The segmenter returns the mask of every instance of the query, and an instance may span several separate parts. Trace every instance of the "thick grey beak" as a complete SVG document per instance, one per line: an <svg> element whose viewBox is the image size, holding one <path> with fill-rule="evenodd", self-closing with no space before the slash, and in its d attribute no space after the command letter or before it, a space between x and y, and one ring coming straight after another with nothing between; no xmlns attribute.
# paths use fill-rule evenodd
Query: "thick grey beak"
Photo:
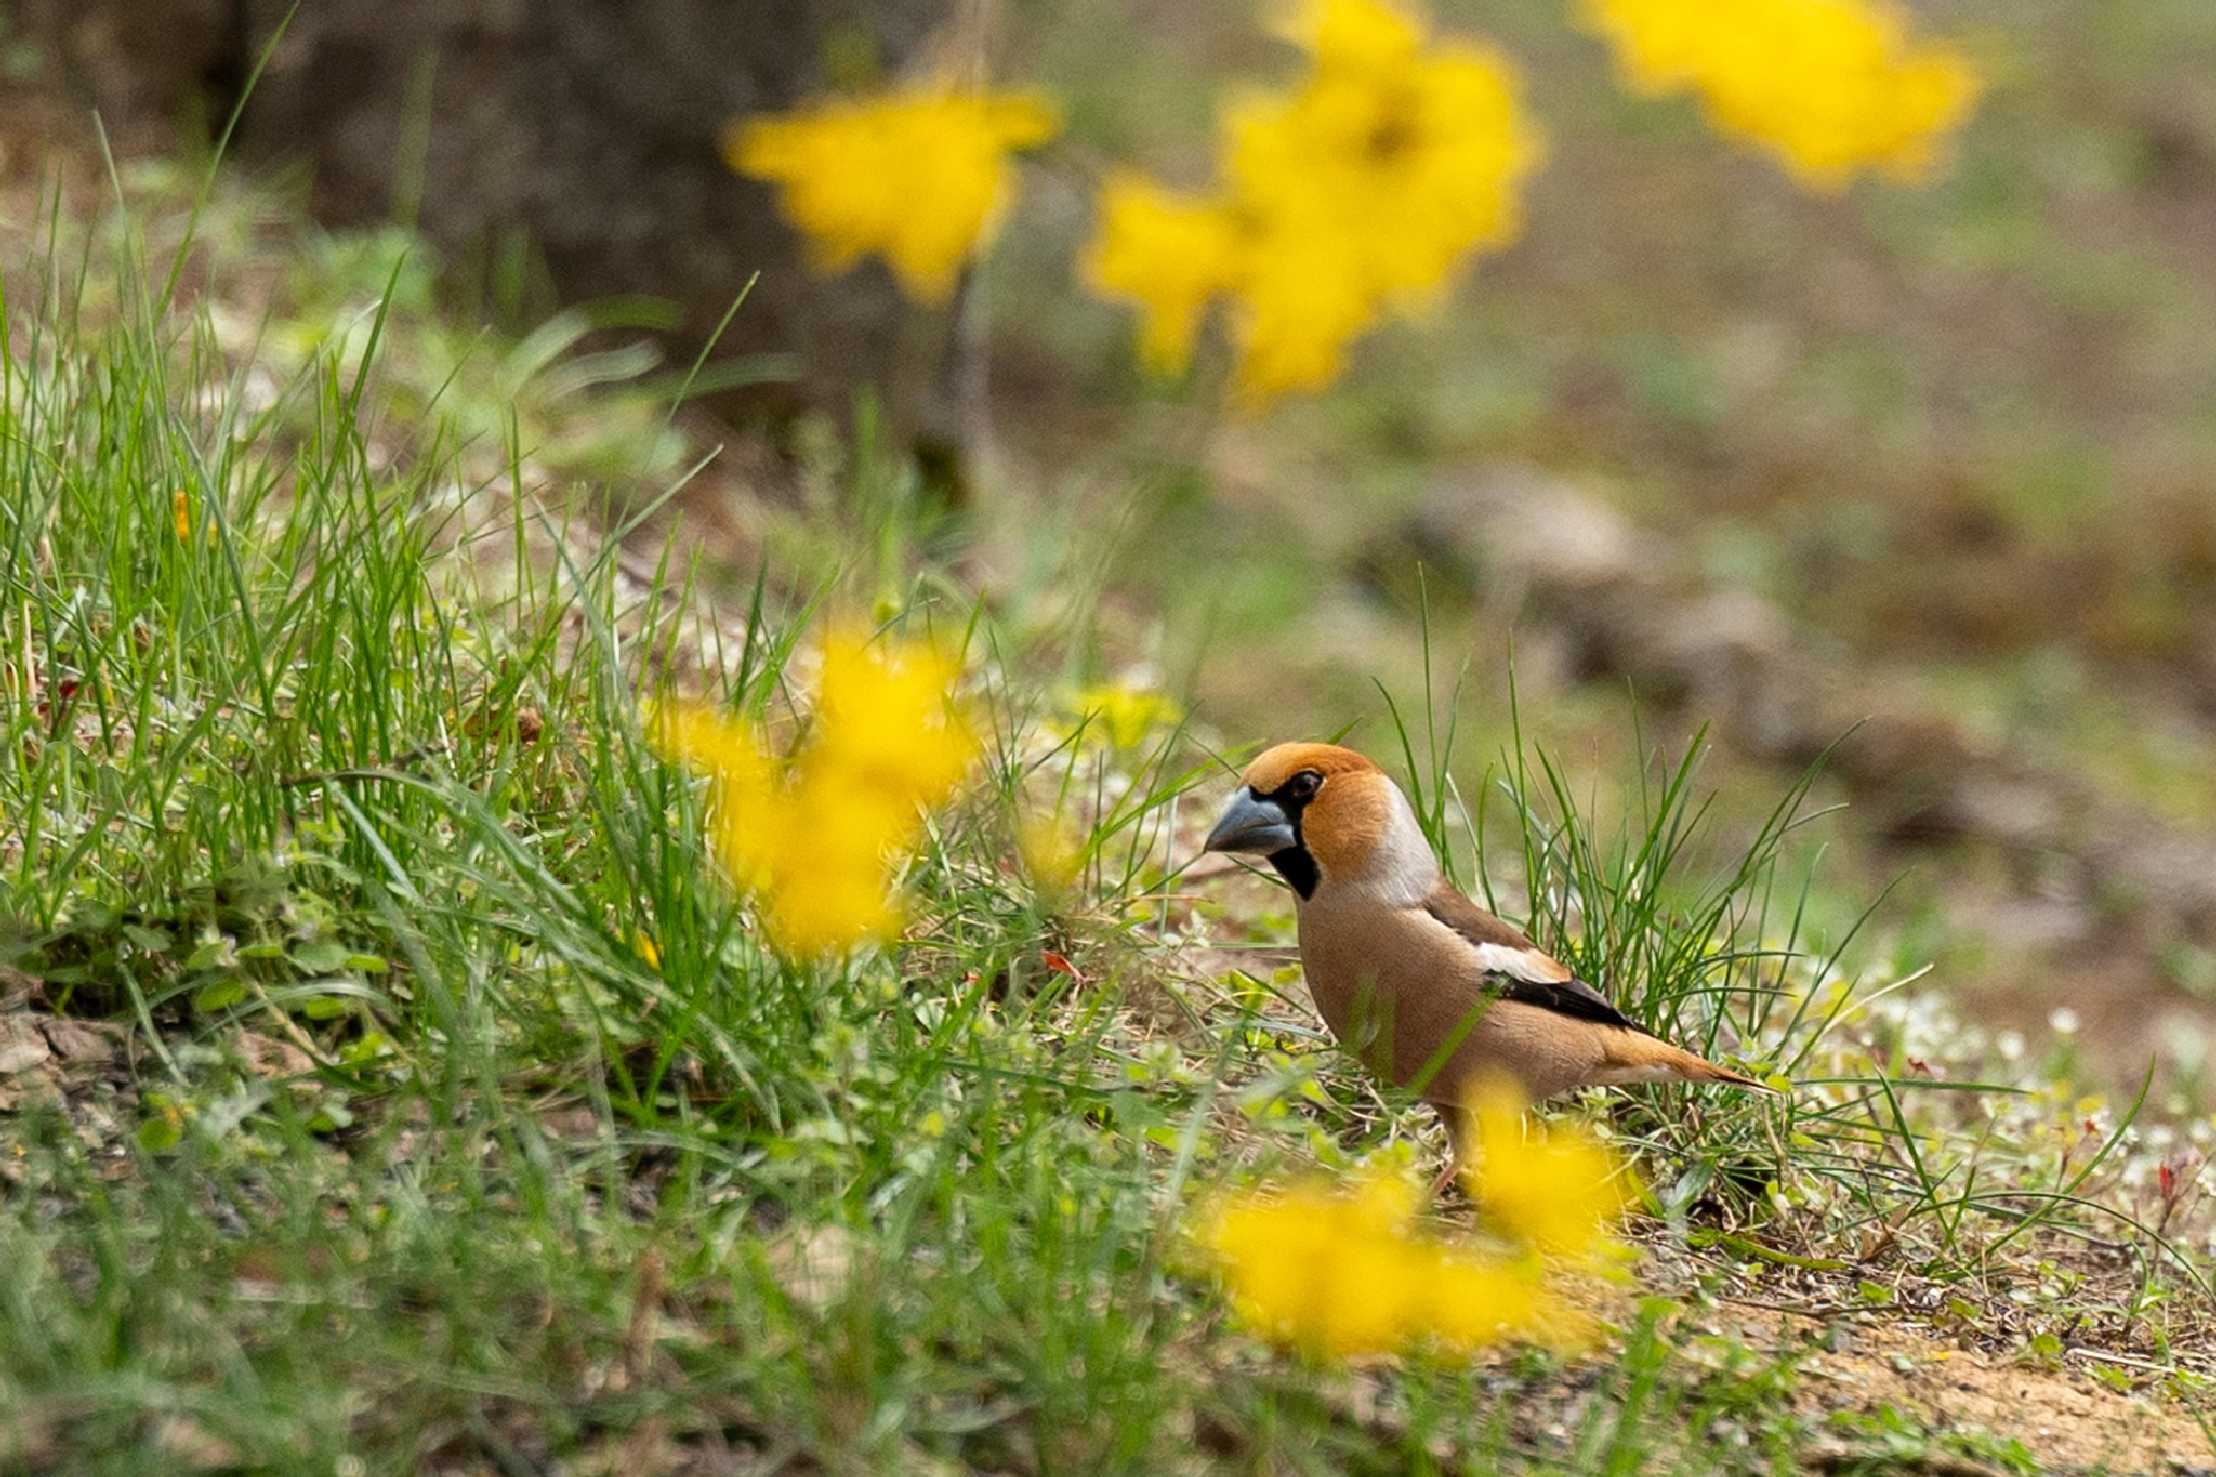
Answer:
<svg viewBox="0 0 2216 1477"><path fill-rule="evenodd" d="M1293 825L1283 809L1276 802L1255 796L1249 789L1243 788L1237 792L1205 842L1204 851L1269 854L1296 846L1297 838Z"/></svg>

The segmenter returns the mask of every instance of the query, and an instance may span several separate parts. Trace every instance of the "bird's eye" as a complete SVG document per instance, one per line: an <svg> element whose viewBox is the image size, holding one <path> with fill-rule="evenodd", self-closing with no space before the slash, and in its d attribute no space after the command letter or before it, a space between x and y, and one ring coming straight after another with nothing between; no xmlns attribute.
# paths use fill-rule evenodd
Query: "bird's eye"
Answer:
<svg viewBox="0 0 2216 1477"><path fill-rule="evenodd" d="M1323 778L1314 770L1306 770L1298 773L1290 780L1287 787L1292 798L1299 800L1306 800L1312 797L1320 787Z"/></svg>

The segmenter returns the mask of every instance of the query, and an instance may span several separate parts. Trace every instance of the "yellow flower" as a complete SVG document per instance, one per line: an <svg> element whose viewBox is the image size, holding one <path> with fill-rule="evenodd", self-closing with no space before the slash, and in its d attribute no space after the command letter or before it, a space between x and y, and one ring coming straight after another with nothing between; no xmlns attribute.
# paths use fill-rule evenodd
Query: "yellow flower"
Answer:
<svg viewBox="0 0 2216 1477"><path fill-rule="evenodd" d="M1494 1256L1420 1235L1413 1224L1419 1198L1413 1186L1393 1176L1372 1173L1347 1191L1309 1183L1280 1193L1228 1199L1209 1210L1196 1225L1196 1239L1218 1268L1238 1318L1256 1332L1325 1360L1391 1352L1422 1342L1463 1354L1508 1339L1537 1337L1550 1342L1581 1327L1530 1268L1511 1265Z"/></svg>
<svg viewBox="0 0 2216 1477"><path fill-rule="evenodd" d="M1288 94L1252 96L1227 116L1226 163L1234 197L1260 220L1265 234L1280 242L1320 230L1337 241L1374 311L1435 291L1470 253L1509 241L1520 224L1517 192L1543 155L1543 142L1522 115L1514 72L1507 59L1489 48L1442 41L1420 52L1371 48L1394 61L1335 65L1322 53L1308 82ZM1371 0L1329 0L1328 10L1385 10Z"/></svg>
<svg viewBox="0 0 2216 1477"><path fill-rule="evenodd" d="M1256 256L1242 279L1234 322L1238 353L1234 384L1241 404L1259 410L1285 394L1321 390L1340 375L1349 346L1373 325L1379 310L1379 296L1366 284L1359 258L1360 245L1331 224L1319 219L1306 229L1293 228L1288 213L1273 230L1273 248Z"/></svg>
<svg viewBox="0 0 2216 1477"><path fill-rule="evenodd" d="M789 957L822 957L895 936L903 917L892 886L894 863L921 833L924 811L951 796L975 754L975 741L951 701L959 667L923 646L869 644L843 631L827 639L817 706L808 741L791 763L771 761L748 726L697 707L676 707L655 713L649 730L660 752L709 775L709 823L713 844L734 884L757 896L764 929L774 947Z"/></svg>
<svg viewBox="0 0 2216 1477"><path fill-rule="evenodd" d="M1131 749L1141 744L1155 728L1179 722L1183 712L1175 701L1158 692L1139 687L1116 684L1098 684L1079 691L1071 701L1071 711L1084 721L1086 736L1113 749Z"/></svg>
<svg viewBox="0 0 2216 1477"><path fill-rule="evenodd" d="M1374 1176L1346 1195L1315 1184L1223 1205L1200 1227L1199 1240L1220 1264L1237 1316L1258 1332L1329 1358L1392 1350L1405 1342L1423 1291L1412 1283L1417 1269L1403 1253L1416 1198L1408 1185Z"/></svg>
<svg viewBox="0 0 2216 1477"><path fill-rule="evenodd" d="M1149 369L1162 374L1181 373L1189 362L1193 341L1209 302L1233 284L1240 248L1236 222L1221 201L1179 195L1129 171L1119 170L1110 175L1099 200L1100 225L1083 264L1088 282L1100 296L1131 301L1143 311L1139 355Z"/></svg>
<svg viewBox="0 0 2216 1477"><path fill-rule="evenodd" d="M1503 1232L1555 1261L1593 1264L1607 1261L1618 1251L1612 1226L1638 1197L1637 1179L1611 1152L1581 1128L1567 1125L1552 1128L1525 1117L1523 1096L1513 1085L1497 1079L1475 1083L1466 1096L1471 1140L1478 1148L1463 1177L1471 1196Z"/></svg>
<svg viewBox="0 0 2216 1477"><path fill-rule="evenodd" d="M665 755L726 782L741 776L749 785L766 781L769 763L749 725L700 705L682 705L655 709L648 730L656 748Z"/></svg>
<svg viewBox="0 0 2216 1477"><path fill-rule="evenodd" d="M1017 829L1017 850L1024 872L1038 891L1050 898L1066 893L1075 883L1084 865L1084 849L1079 839L1062 819L1029 812L1019 821Z"/></svg>
<svg viewBox="0 0 2216 1477"><path fill-rule="evenodd" d="M1288 39L1312 53L1318 72L1383 74L1410 64L1420 52L1425 37L1414 16L1394 6L1370 0L1307 0L1295 7L1279 31Z"/></svg>
<svg viewBox="0 0 2216 1477"><path fill-rule="evenodd" d="M1588 1347L1597 1339L1598 1326L1592 1317L1563 1301L1531 1266L1507 1264L1497 1258L1465 1253L1442 1254L1429 1274L1431 1336L1443 1349L1465 1353L1511 1341L1525 1342L1567 1353Z"/></svg>
<svg viewBox="0 0 2216 1477"><path fill-rule="evenodd" d="M867 99L826 101L793 113L740 120L725 134L725 157L735 171L777 185L781 212L808 238L816 268L827 273L848 269L866 254L884 257L909 295L931 305L949 297L961 267L994 233L1012 190L1009 152L1044 142L1058 127L1052 108L1035 93L974 93L935 81Z"/></svg>
<svg viewBox="0 0 2216 1477"><path fill-rule="evenodd" d="M192 529L192 502L189 492L180 489L173 495L172 510L175 533L179 542L189 542Z"/></svg>
<svg viewBox="0 0 2216 1477"><path fill-rule="evenodd" d="M661 954L653 939L643 931L634 932L632 940L633 952L650 968L659 970L661 963Z"/></svg>
<svg viewBox="0 0 2216 1477"><path fill-rule="evenodd" d="M1912 42L1905 16L1885 0L1717 0L1698 8L1672 0L1582 0L1587 26L1609 41L1631 86L1649 93L1693 92L1701 98L1716 128L1765 149L1804 185L1824 191L1840 188L1862 169L1878 169L1908 180L1928 172L1941 141L1962 125L1982 85L1971 63L1952 47Z"/></svg>
<svg viewBox="0 0 2216 1477"><path fill-rule="evenodd" d="M776 949L787 958L833 958L865 942L886 942L898 935L904 912L889 892L881 860L872 857L873 866L852 865L793 871L786 883L769 892L764 926Z"/></svg>
<svg viewBox="0 0 2216 1477"><path fill-rule="evenodd" d="M1156 367L1181 366L1210 299L1229 298L1238 356L1235 386L1242 402L1258 407L1285 393L1319 388L1338 376L1350 345L1388 313L1415 311L1435 300L1472 254L1510 241L1519 226L1518 194L1543 153L1542 139L1522 113L1514 70L1502 55L1484 47L1431 39L1417 13L1382 0L1313 0L1298 10L1286 33L1311 53L1309 72L1288 89L1245 91L1219 121L1220 195L1185 199L1121 175L1106 188L1089 274L1096 291L1138 302L1146 311L1141 354Z"/></svg>
<svg viewBox="0 0 2216 1477"><path fill-rule="evenodd" d="M862 777L886 793L910 796L910 806L935 806L952 793L976 756L977 742L954 701L960 663L924 644L872 644L857 630L840 629L827 636L812 742L826 764Z"/></svg>
<svg viewBox="0 0 2216 1477"><path fill-rule="evenodd" d="M1610 43L1627 86L1636 92L1660 96L1686 88L1702 76L1709 54L1716 49L1714 9L1657 0L1580 0L1585 26ZM1718 8L1731 6L1735 0L1718 0Z"/></svg>
<svg viewBox="0 0 2216 1477"><path fill-rule="evenodd" d="M770 860L759 843L763 818L771 814L776 780L772 763L759 745L750 726L697 705L656 710L648 730L656 748L664 755L709 776L709 821L713 842L734 883L748 890L768 886L772 875Z"/></svg>

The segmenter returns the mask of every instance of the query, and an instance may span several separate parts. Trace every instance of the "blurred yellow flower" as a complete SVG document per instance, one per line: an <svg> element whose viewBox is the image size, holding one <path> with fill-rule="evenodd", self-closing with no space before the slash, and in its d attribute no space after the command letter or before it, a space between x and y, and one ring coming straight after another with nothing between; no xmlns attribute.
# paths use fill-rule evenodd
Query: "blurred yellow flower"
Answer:
<svg viewBox="0 0 2216 1477"><path fill-rule="evenodd" d="M1239 357L1234 384L1240 405L1258 411L1285 394L1321 390L1343 372L1347 350L1373 323L1372 307L1360 292L1349 289L1353 279L1329 257L1327 243L1317 239L1272 258L1249 282L1241 302L1238 324Z"/></svg>
<svg viewBox="0 0 2216 1477"><path fill-rule="evenodd" d="M179 542L189 542L192 530L192 501L188 491L180 490L173 495L172 512L175 535Z"/></svg>
<svg viewBox="0 0 2216 1477"><path fill-rule="evenodd" d="M1130 170L1112 172L1099 198L1100 226L1083 264L1088 283L1100 296L1131 301L1141 309L1140 357L1153 372L1176 375L1187 366L1197 329L1210 301L1233 285L1241 248L1235 219L1223 203L1166 190Z"/></svg>
<svg viewBox="0 0 2216 1477"><path fill-rule="evenodd" d="M1084 863L1084 847L1073 829L1058 816L1052 817L1028 812L1018 823L1016 839L1019 859L1024 871L1036 890L1050 898L1066 893L1076 882Z"/></svg>
<svg viewBox="0 0 2216 1477"><path fill-rule="evenodd" d="M886 942L896 936L904 915L890 894L885 851L870 844L885 838L865 828L833 833L825 843L794 856L795 865L767 893L763 924L777 951L791 958L833 957L865 942Z"/></svg>
<svg viewBox="0 0 2216 1477"><path fill-rule="evenodd" d="M1395 6L1370 0L1350 4L1341 0L1303 0L1284 14L1278 27L1281 35L1311 53L1320 72L1384 74L1415 61L1424 43L1423 29L1413 15Z"/></svg>
<svg viewBox="0 0 2216 1477"><path fill-rule="evenodd" d="M1498 1079L1473 1083L1465 1100L1470 1131L1465 1137L1477 1147L1464 1173L1464 1186L1497 1228L1551 1260L1597 1266L1614 1258L1619 1249L1613 1226L1640 1195L1633 1172L1581 1127L1566 1125L1552 1127L1526 1118L1524 1098L1514 1085Z"/></svg>
<svg viewBox="0 0 2216 1477"><path fill-rule="evenodd" d="M1466 1353L1512 1340L1567 1353L1590 1347L1598 1338L1599 1326L1593 1317L1563 1300L1533 1268L1465 1251L1441 1254L1430 1273L1430 1336L1447 1351Z"/></svg>
<svg viewBox="0 0 2216 1477"><path fill-rule="evenodd" d="M788 957L823 957L896 934L903 916L891 889L893 861L921 832L923 813L950 797L975 755L975 740L953 703L958 666L923 645L868 645L848 631L827 638L816 714L807 743L793 760L780 766L766 755L749 726L697 707L671 707L655 714L649 731L660 752L710 776L710 822L712 841L734 884L758 896L764 928L773 946Z"/></svg>
<svg viewBox="0 0 2216 1477"><path fill-rule="evenodd" d="M1912 41L1905 15L1886 0L1715 0L1698 8L1674 0L1582 0L1587 25L1610 42L1630 85L1652 94L1691 91L1701 97L1716 128L1764 148L1804 185L1821 190L1837 190L1863 169L1877 169L1906 180L1920 177L1932 167L1940 142L1963 124L1982 83L1970 60L1949 46Z"/></svg>
<svg viewBox="0 0 2216 1477"><path fill-rule="evenodd" d="M769 761L763 753L750 726L701 705L683 705L655 709L649 734L659 753L709 774L719 783L727 783L738 777L750 786L766 781Z"/></svg>
<svg viewBox="0 0 2216 1477"><path fill-rule="evenodd" d="M1518 191L1543 154L1542 138L1522 113L1514 68L1496 51L1460 42L1430 40L1418 14L1384 0L1313 0L1296 11L1285 33L1311 53L1308 73L1286 90L1250 90L1224 110L1219 125L1221 203L1179 197L1130 175L1117 176L1104 191L1090 274L1096 290L1142 304L1142 356L1155 367L1181 367L1208 300L1220 294L1232 300L1238 353L1236 387L1243 402L1259 406L1285 393L1319 388L1340 373L1348 346L1388 313L1417 310L1436 298L1472 254L1510 241L1519 226Z"/></svg>
<svg viewBox="0 0 2216 1477"><path fill-rule="evenodd" d="M1182 718L1182 710L1174 700L1161 693L1140 687L1117 684L1099 684L1080 690L1070 702L1070 711L1084 723L1086 737L1117 750L1138 747L1156 727L1174 724Z"/></svg>
<svg viewBox="0 0 2216 1477"><path fill-rule="evenodd" d="M1371 1174L1346 1191L1311 1183L1278 1193L1226 1199L1207 1212L1196 1225L1196 1240L1218 1268L1238 1318L1258 1333L1325 1360L1388 1353L1425 1341L1446 1352L1464 1353L1514 1338L1559 1344L1585 1333L1587 1323L1562 1305L1533 1268L1419 1234L1414 1223L1420 1197L1413 1186L1391 1175Z"/></svg>
<svg viewBox="0 0 2216 1477"><path fill-rule="evenodd" d="M1512 1339L1572 1350L1591 1342L1596 1321L1563 1301L1549 1281L1559 1271L1597 1269L1621 1259L1613 1224L1637 1194L1637 1181L1609 1150L1581 1130L1525 1124L1523 1098L1511 1083L1474 1084L1468 1099L1476 1157L1466 1182L1491 1225L1514 1244L1511 1250L1485 1249L1423 1235L1415 1224L1420 1199L1412 1184L1374 1171L1345 1190L1312 1183L1278 1193L1224 1198L1197 1219L1194 1238L1216 1265L1238 1317L1255 1331L1319 1358L1338 1359L1425 1344L1446 1353L1464 1353Z"/></svg>
<svg viewBox="0 0 2216 1477"><path fill-rule="evenodd" d="M1255 223L1258 250L1242 305L1238 389L1251 404L1323 385L1339 372L1346 347L1386 313L1416 311L1435 299L1471 256L1511 241L1520 225L1519 189L1543 156L1543 141L1522 113L1514 69L1492 49L1450 40L1428 43L1410 15L1378 0L1318 0L1302 30L1315 50L1311 75L1289 94L1252 96L1226 116L1225 168L1233 194Z"/></svg>
<svg viewBox="0 0 2216 1477"><path fill-rule="evenodd" d="M826 763L837 769L864 777L882 792L910 797L910 805L934 806L954 790L977 752L977 742L951 698L962 669L955 659L925 644L873 644L858 630L837 628L825 638L817 714L810 739Z"/></svg>
<svg viewBox="0 0 2216 1477"><path fill-rule="evenodd" d="M1053 108L1040 96L1027 92L975 92L936 81L865 99L826 101L796 112L742 119L725 132L725 156L733 170L777 185L781 212L806 236L819 271L844 271L869 253L884 257L908 295L930 305L947 300L961 268L996 229L1011 192L1010 152L1044 142L1058 128Z"/></svg>
<svg viewBox="0 0 2216 1477"><path fill-rule="evenodd" d="M659 752L709 777L709 822L713 843L736 885L751 890L769 886L772 874L771 859L760 838L760 819L772 813L775 794L774 765L759 745L751 727L698 705L657 710L648 731Z"/></svg>

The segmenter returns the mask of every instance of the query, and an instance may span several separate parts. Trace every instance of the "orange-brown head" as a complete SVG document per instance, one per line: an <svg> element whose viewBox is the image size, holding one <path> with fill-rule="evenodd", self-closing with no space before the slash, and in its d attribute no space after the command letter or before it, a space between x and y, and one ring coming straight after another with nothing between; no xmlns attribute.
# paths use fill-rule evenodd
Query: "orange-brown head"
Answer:
<svg viewBox="0 0 2216 1477"><path fill-rule="evenodd" d="M1205 843L1207 850L1263 854L1306 901L1326 882L1375 877L1399 889L1416 874L1434 868L1429 847L1397 786L1375 763L1348 748L1322 743L1285 743L1266 750L1247 767L1241 786Z"/></svg>

